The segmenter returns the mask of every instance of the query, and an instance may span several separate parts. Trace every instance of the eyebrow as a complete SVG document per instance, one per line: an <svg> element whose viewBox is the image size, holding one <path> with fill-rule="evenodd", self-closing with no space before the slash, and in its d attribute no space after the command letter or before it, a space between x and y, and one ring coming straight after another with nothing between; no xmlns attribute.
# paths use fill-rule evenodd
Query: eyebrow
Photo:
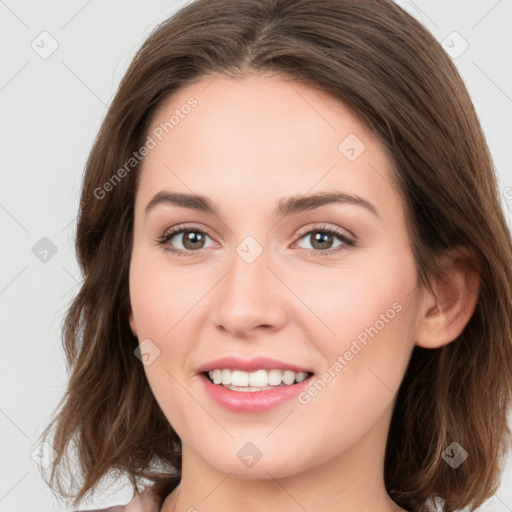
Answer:
<svg viewBox="0 0 512 512"><path fill-rule="evenodd" d="M280 199L277 204L275 211L275 215L288 216L297 213L314 209L331 204L350 204L360 206L366 209L380 219L380 216L375 206L366 200L356 195L339 192L321 192L316 194L295 196ZM147 205L145 209L145 216L159 204L174 205L198 211L217 216L219 213L219 209L210 199L205 196L195 194L179 193L175 193L165 190L156 193Z"/></svg>

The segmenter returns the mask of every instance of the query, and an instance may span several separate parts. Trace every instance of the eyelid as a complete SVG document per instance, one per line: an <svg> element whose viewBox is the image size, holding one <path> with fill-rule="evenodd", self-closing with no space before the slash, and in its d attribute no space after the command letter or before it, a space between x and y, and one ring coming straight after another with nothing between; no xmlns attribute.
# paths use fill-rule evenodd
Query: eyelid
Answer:
<svg viewBox="0 0 512 512"><path fill-rule="evenodd" d="M193 230L204 231L211 239L215 239L210 229L205 226L200 224L196 224L180 223L169 228L165 230L163 234L158 238L164 238L171 234L176 235L183 231L187 230Z"/></svg>
<svg viewBox="0 0 512 512"><path fill-rule="evenodd" d="M325 223L314 223L314 226L307 226L300 229L297 235L299 238L308 233L312 231L324 231L322 230L332 231L336 232L341 235L344 235L351 240L356 241L357 237L354 234L347 230L334 225L329 225Z"/></svg>
<svg viewBox="0 0 512 512"><path fill-rule="evenodd" d="M300 238L311 231L318 230L318 231L325 230L330 230L338 232L341 234L345 234L347 238L355 241L358 239L354 234L347 230L342 228L330 226L324 223L320 223L312 226L306 226L300 229L295 237ZM206 233L209 237L213 239L215 238L210 230L206 226L199 224L180 223L165 230L163 234L159 238L164 238L170 234L178 234L182 230L190 230L197 229Z"/></svg>

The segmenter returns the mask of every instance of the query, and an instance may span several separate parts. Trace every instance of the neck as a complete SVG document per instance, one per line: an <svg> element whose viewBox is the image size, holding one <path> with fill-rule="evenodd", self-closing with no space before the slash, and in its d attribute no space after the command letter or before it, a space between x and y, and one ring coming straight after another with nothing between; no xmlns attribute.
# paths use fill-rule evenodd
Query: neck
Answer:
<svg viewBox="0 0 512 512"><path fill-rule="evenodd" d="M365 437L353 443L350 448L318 464L308 463L306 469L299 472L289 471L289 475L275 477L277 473L283 474L283 469L261 468L258 477L238 475L233 471L221 472L209 464L187 445L183 444L182 478L180 484L166 499L162 507L162 512L227 512L243 510L254 512L277 510L281 512L295 512L299 510L321 510L325 512L375 512L391 512L406 511L394 503L386 492L383 475L387 430L377 423ZM380 421L389 424L389 417L386 413Z"/></svg>

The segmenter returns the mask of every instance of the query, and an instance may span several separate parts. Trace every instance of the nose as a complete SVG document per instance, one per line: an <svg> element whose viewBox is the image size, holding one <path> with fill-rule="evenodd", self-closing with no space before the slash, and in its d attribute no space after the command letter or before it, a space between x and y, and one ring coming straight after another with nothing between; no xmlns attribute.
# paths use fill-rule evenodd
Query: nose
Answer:
<svg viewBox="0 0 512 512"><path fill-rule="evenodd" d="M217 328L226 331L239 338L248 338L273 332L285 325L287 319L286 294L290 293L276 275L276 270L269 268L269 259L265 250L255 261L249 262L237 253L234 253L232 267L217 286L217 292L214 303L214 321Z"/></svg>

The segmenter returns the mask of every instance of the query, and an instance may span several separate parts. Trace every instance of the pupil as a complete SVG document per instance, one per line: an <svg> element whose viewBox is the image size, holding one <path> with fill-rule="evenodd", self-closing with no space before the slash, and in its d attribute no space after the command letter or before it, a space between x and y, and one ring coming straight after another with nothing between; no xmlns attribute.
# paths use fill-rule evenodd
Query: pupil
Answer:
<svg viewBox="0 0 512 512"><path fill-rule="evenodd" d="M326 243L328 246L330 241L331 242L330 238L332 238L332 235L328 234L317 233L314 235L314 239L315 243L319 243L321 247L318 248L323 249L328 248L330 247L325 247ZM315 244L312 245L315 246Z"/></svg>
<svg viewBox="0 0 512 512"><path fill-rule="evenodd" d="M186 248L188 244L192 244L192 247L187 247L190 248L194 248L194 244L198 242L201 242L202 236L202 235L196 232L186 232L184 238L184 244Z"/></svg>

